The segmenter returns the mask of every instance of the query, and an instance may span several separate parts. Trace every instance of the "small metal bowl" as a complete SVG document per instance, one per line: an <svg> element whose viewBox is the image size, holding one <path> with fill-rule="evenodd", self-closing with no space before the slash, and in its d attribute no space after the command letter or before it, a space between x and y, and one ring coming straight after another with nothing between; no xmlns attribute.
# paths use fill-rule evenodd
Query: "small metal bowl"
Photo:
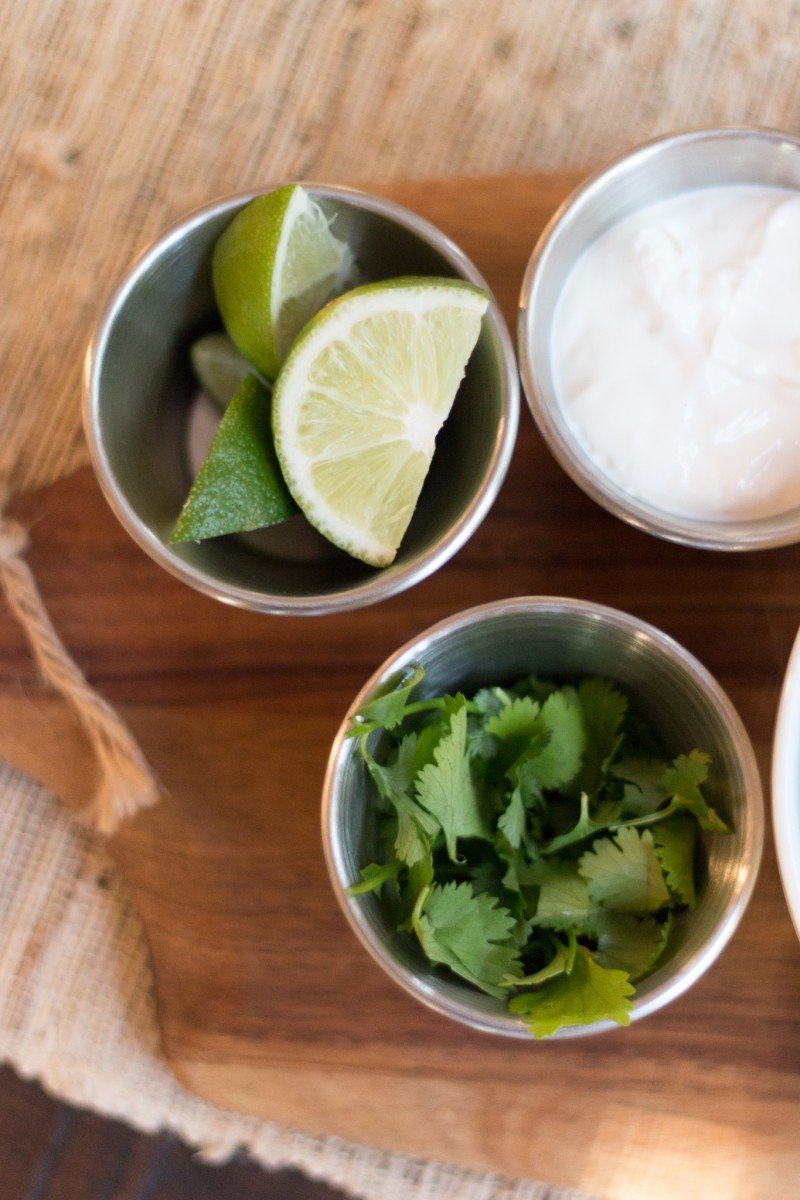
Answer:
<svg viewBox="0 0 800 1200"><path fill-rule="evenodd" d="M557 399L551 363L551 331L557 300L571 270L586 248L610 227L640 208L692 189L719 184L764 184L800 189L800 138L767 129L734 128L692 131L655 140L622 157L584 183L558 209L538 240L525 274L521 291L517 338L522 381L531 412L553 455L573 481L600 505L640 529L672 541L707 549L746 550L778 546L800 541L800 508L754 520L699 520L672 514L627 493L599 467L576 441Z"/></svg>
<svg viewBox="0 0 800 1200"><path fill-rule="evenodd" d="M518 426L519 386L513 346L496 301L491 300L482 331L450 415L443 428L419 504L393 565L378 571L317 540L301 517L254 536L228 536L197 544L169 546L169 537L191 482L187 425L197 387L189 368L188 349L195 336L222 325L213 298L210 265L214 243L236 213L254 196L250 194L227 199L198 211L173 228L140 257L114 295L88 353L85 380L84 422L94 467L107 500L127 531L154 560L186 583L222 601L266 613L312 615L357 608L393 595L435 571L465 543L489 510L508 468ZM403 275L435 275L461 278L490 291L477 269L452 241L414 213L383 198L345 188L308 185L308 192L335 221L335 234L349 242L364 280L378 280Z"/></svg>
<svg viewBox="0 0 800 1200"><path fill-rule="evenodd" d="M639 1020L682 994L709 968L731 937L751 896L761 856L764 822L762 791L753 749L740 719L723 691L696 659L666 634L620 611L572 599L523 596L463 611L427 630L393 654L370 679L352 703L332 747L323 793L322 826L327 864L336 897L357 937L378 964L405 990L432 1009L477 1030L513 1037L530 1037L526 1029L500 1002L429 965L411 936L395 932L376 894L349 896L346 888L359 878L359 869L377 858L374 802L356 739L345 737L353 715L376 690L398 677L411 662L420 661L426 672L419 696L462 690L468 694L484 685L513 682L530 672L561 680L596 674L613 678L627 690L643 718L653 725L671 756L697 746L710 752L713 762L708 798L733 828L732 834L705 838L705 875L696 910L677 919L665 960L637 985L631 1016ZM581 1036L617 1027L605 1020L589 1027L562 1028L555 1037Z"/></svg>

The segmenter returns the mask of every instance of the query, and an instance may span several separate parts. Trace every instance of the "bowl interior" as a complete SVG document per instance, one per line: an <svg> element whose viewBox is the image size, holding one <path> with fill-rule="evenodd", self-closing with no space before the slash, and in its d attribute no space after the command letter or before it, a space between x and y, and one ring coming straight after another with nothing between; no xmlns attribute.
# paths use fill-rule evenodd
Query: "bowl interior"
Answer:
<svg viewBox="0 0 800 1200"><path fill-rule="evenodd" d="M611 166L570 197L546 230L528 266L521 294L518 348L524 387L533 414L561 465L573 479L599 503L635 525L675 541L715 549L742 549L789 543L800 537L800 509L751 521L706 521L673 515L628 494L596 465L573 437L559 404L552 373L551 340L553 316L563 285L580 255L606 230L638 209L688 190L719 184L763 184L800 189L800 140L766 130L709 130L663 139L645 146Z"/></svg>
<svg viewBox="0 0 800 1200"><path fill-rule="evenodd" d="M633 1013L639 1017L659 1007L690 985L717 955L735 926L755 877L759 859L763 820L760 784L750 744L736 714L709 676L670 638L619 613L572 601L518 601L468 612L435 629L402 651L367 688L371 689L417 659L425 668L424 693L432 694L461 689L468 694L487 684L510 683L530 672L563 681L599 673L617 680L627 691L638 711L657 731L669 756L698 747L711 753L713 764L707 797L733 828L733 835L705 837L705 877L696 911L677 920L668 952L656 971L638 984ZM341 738L334 747L327 789L327 850L335 887L348 916L367 948L402 985L438 1010L479 1028L512 1035L530 1036L501 1003L430 967L410 936L395 933L376 894L349 898L344 891L365 864L376 860L376 826L369 779L358 756L356 741ZM559 1037L613 1027L609 1022L561 1033ZM351 712L366 699L362 692Z"/></svg>
<svg viewBox="0 0 800 1200"><path fill-rule="evenodd" d="M222 326L214 305L210 259L218 236L249 197L226 202L189 219L144 256L121 291L94 354L92 422L113 503L129 530L167 566L180 564L232 588L284 597L354 592L380 575L384 589L443 541L473 503L490 476L510 403L508 375L497 316L487 317L450 417L442 429L424 492L395 564L380 573L337 550L304 558L295 542L290 555L283 552L288 539L263 531L257 542L232 536L171 548L168 539L191 483L187 446L187 422L197 387L189 367L188 350L196 336ZM358 193L311 187L309 191L333 219L333 232L349 241L364 281L413 274L470 278L481 285L480 276L444 237L438 250L413 228L415 218L394 206Z"/></svg>

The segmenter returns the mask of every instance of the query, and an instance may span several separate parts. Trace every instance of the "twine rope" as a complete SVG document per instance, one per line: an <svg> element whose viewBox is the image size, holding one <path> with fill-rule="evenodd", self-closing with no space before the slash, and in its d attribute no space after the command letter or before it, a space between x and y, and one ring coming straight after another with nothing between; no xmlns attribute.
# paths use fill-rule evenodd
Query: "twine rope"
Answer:
<svg viewBox="0 0 800 1200"><path fill-rule="evenodd" d="M70 655L53 626L34 578L24 556L28 546L28 533L21 524L5 516L0 496L0 581L9 608L25 633L42 677L71 705L87 736L97 758L100 782L81 815L97 832L112 833L122 821L155 802L159 795L158 785L137 743L117 712L89 683Z"/></svg>

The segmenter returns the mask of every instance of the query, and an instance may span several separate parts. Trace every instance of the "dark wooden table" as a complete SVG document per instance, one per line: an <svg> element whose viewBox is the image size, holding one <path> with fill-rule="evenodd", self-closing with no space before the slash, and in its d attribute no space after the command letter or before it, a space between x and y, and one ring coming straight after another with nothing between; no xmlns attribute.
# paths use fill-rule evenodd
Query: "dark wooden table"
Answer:
<svg viewBox="0 0 800 1200"><path fill-rule="evenodd" d="M203 1163L173 1135L143 1135L118 1122L72 1108L47 1096L37 1084L21 1080L8 1067L0 1070L0 1200L218 1200L344 1200L344 1194L293 1171L268 1172L251 1160L240 1158L221 1167Z"/></svg>

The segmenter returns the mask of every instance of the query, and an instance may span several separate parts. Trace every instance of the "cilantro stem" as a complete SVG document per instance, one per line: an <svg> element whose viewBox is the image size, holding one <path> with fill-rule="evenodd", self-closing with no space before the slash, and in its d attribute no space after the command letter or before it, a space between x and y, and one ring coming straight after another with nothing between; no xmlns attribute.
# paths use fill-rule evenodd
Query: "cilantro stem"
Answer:
<svg viewBox="0 0 800 1200"><path fill-rule="evenodd" d="M535 973L518 977L507 975L501 980L499 986L505 989L510 989L524 987L537 987L560 975L571 973L577 947L577 939L574 933L570 933L570 946L568 950L559 940L553 957L545 966Z"/></svg>
<svg viewBox="0 0 800 1200"><path fill-rule="evenodd" d="M622 821L612 820L594 823L589 816L587 798L584 792L581 798L581 816L576 826L565 834L552 839L548 844L541 848L540 853L546 856L594 836L606 829L614 831L625 828L641 828L653 825L670 817L681 810L680 806L673 801L665 807L648 814Z"/></svg>
<svg viewBox="0 0 800 1200"><path fill-rule="evenodd" d="M414 906L410 919L410 924L417 936L421 944L425 944L419 924L419 920L426 901L432 890L432 885L428 884L421 889Z"/></svg>
<svg viewBox="0 0 800 1200"><path fill-rule="evenodd" d="M379 792L381 792L380 775L380 770L374 758L367 747L367 743L370 731L367 731L359 736L359 751L370 773L378 786Z"/></svg>
<svg viewBox="0 0 800 1200"><path fill-rule="evenodd" d="M576 932L573 930L568 930L569 947L566 955L565 970L566 974L571 974L574 966L578 945Z"/></svg>
<svg viewBox="0 0 800 1200"><path fill-rule="evenodd" d="M421 712L439 710L445 709L444 698L433 698L435 699L421 700L407 704L403 711L404 717L410 715ZM472 701L466 701L465 706L467 713L477 713L481 711L476 704Z"/></svg>
<svg viewBox="0 0 800 1200"><path fill-rule="evenodd" d="M611 823L608 827L614 830L622 828L637 828L649 826L667 818L680 811L680 806L673 801L664 808L659 809L654 812L636 818L632 818L625 821Z"/></svg>

